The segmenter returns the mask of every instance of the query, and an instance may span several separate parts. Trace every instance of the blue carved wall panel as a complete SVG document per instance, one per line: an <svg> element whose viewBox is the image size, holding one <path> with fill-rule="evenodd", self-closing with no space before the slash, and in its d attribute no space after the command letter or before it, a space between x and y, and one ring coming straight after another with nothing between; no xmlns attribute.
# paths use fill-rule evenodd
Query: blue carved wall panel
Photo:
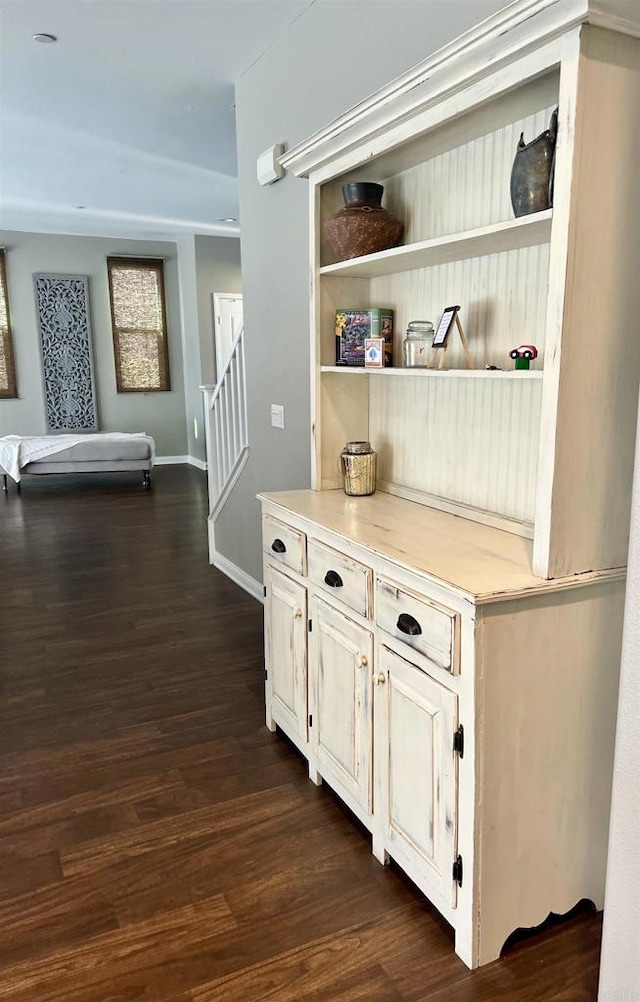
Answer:
<svg viewBox="0 0 640 1002"><path fill-rule="evenodd" d="M49 431L94 431L98 429L97 414L93 381L88 276L51 274L34 274L35 297L42 355L47 426Z"/></svg>

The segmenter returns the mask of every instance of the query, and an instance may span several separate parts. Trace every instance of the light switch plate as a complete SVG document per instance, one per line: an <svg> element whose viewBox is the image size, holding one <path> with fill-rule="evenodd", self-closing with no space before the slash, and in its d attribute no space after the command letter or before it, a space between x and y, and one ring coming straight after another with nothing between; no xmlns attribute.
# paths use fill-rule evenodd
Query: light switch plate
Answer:
<svg viewBox="0 0 640 1002"><path fill-rule="evenodd" d="M285 425L284 416L284 406L279 404L271 404L271 425L275 428L284 429Z"/></svg>

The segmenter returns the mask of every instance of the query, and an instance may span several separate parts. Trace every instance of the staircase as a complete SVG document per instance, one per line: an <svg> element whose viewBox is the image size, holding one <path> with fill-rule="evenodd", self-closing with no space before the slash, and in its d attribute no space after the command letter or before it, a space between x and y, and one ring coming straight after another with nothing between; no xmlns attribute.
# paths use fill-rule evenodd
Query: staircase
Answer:
<svg viewBox="0 0 640 1002"><path fill-rule="evenodd" d="M214 535L213 531L215 522L248 460L249 451L247 417L244 327L241 327L232 346L229 359L215 386L203 386L204 401L209 497L209 546L211 563L215 552Z"/></svg>

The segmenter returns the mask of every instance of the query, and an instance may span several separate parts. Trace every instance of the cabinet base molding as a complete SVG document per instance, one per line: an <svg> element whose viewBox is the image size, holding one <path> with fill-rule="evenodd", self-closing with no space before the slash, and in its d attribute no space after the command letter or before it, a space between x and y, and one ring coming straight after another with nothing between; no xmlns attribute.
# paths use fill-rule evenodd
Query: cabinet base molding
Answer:
<svg viewBox="0 0 640 1002"><path fill-rule="evenodd" d="M507 929L492 938L486 935L482 937L478 949L478 966L483 966L499 959L503 953L507 953L512 941L516 939L522 933L531 933L539 929L551 920L561 921L571 916L579 906L588 905L595 911L602 911L603 903L598 904L592 899L585 895L563 906L561 910L554 909L543 913L536 913L528 918L523 917L521 924L514 928Z"/></svg>

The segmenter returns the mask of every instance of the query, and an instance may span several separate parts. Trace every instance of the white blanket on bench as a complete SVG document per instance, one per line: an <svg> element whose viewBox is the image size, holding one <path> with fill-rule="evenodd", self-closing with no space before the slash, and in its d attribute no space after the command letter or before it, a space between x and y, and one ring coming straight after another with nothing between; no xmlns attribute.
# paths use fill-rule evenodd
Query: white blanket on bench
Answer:
<svg viewBox="0 0 640 1002"><path fill-rule="evenodd" d="M21 478L21 470L29 464L70 448L75 445L95 440L104 441L148 437L145 432L137 433L113 433L81 434L71 434L44 436L26 436L10 435L0 438L0 466L18 483Z"/></svg>

